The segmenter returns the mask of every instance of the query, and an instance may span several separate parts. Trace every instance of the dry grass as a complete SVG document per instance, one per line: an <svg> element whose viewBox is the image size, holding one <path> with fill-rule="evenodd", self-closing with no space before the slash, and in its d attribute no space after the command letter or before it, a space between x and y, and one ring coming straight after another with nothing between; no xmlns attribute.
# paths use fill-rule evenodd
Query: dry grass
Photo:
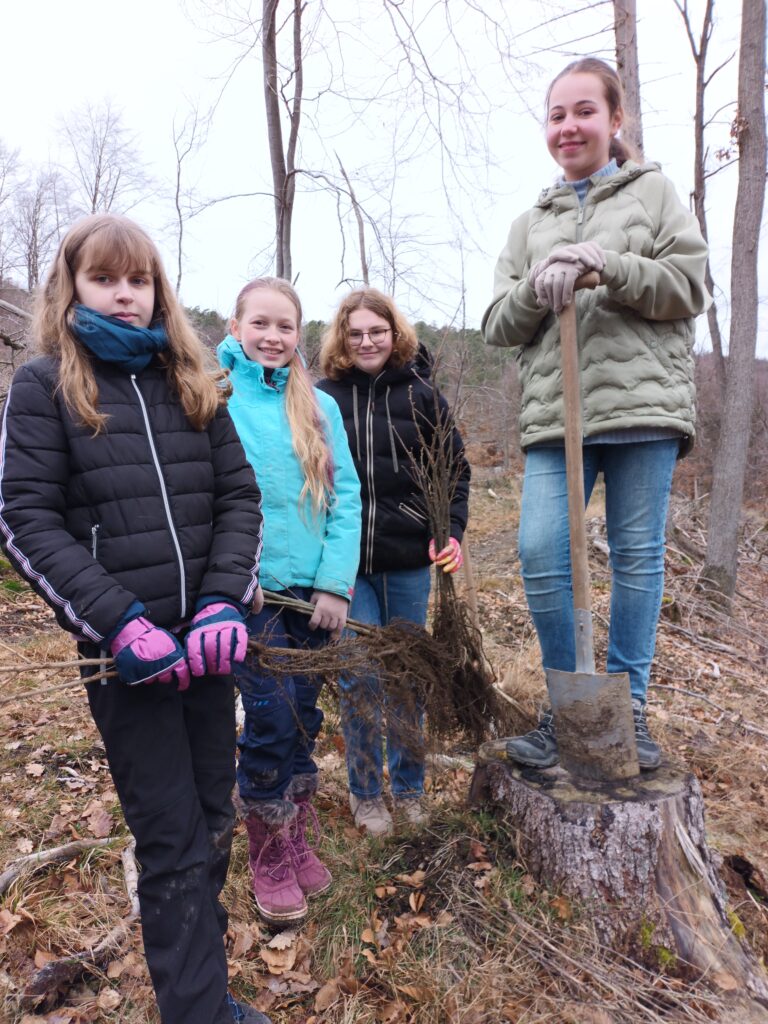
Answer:
<svg viewBox="0 0 768 1024"><path fill-rule="evenodd" d="M750 1016L672 973L650 973L601 949L577 910L564 921L555 895L541 890L518 861L503 820L464 809L470 774L462 768L434 772L430 780L431 823L426 830L375 843L356 833L349 815L337 710L330 704L318 753L323 774L319 807L324 826L323 852L336 878L333 890L312 902L309 921L283 950L269 946L271 935L257 925L248 892L245 834L238 828L225 899L231 913L229 949L233 990L267 1011L276 1024L626 1024L680 1021L748 1024ZM711 842L721 855L737 921L762 955L768 952L768 892L760 890L768 873L767 739L743 729L744 721L766 730L765 631L768 576L756 520L744 561L739 594L731 618L713 612L698 590L696 551L682 552L680 536L669 555L668 586L651 691L651 725L667 749L698 775L705 793ZM23 853L91 835L101 806L118 838L125 830L84 697L77 688L45 698L44 687L65 677L31 672L4 684L20 700L0 708L0 870ZM117 845L15 881L0 903L0 1019L15 1024L25 1019L18 996L45 960L92 947L129 913ZM531 722L544 695L544 681L516 567L515 522L519 500L513 480L496 479L473 490L471 543L487 652L515 706L521 728ZM65 993L58 1009L24 1021L157 1023L136 925L129 943L105 965ZM65 660L74 650L35 597L0 585L0 662ZM593 547L599 659L604 651L608 593L607 567ZM678 502L677 512L691 546L701 545L699 512ZM672 687L703 695L724 709L673 691ZM590 526L599 544L599 516L590 508Z"/></svg>

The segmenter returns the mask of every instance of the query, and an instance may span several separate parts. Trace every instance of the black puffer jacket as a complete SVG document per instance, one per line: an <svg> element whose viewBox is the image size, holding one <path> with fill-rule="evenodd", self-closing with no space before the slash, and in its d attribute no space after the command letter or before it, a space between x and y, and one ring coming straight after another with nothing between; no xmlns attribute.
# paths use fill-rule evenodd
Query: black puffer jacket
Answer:
<svg viewBox="0 0 768 1024"><path fill-rule="evenodd" d="M196 431L188 421L161 365L154 363L136 376L94 359L100 410L110 415L106 430L95 436L74 420L57 387L58 362L48 357L31 360L16 372L4 409L0 455L0 531L4 550L18 571L53 608L61 626L83 639L99 643L138 600L153 623L169 629L192 617L198 597L217 594L248 605L256 588L261 541L260 493L227 410L222 406L205 431Z"/></svg>
<svg viewBox="0 0 768 1024"><path fill-rule="evenodd" d="M429 564L428 545L432 535L421 488L414 479L412 455L417 461L422 444L431 445L438 415L453 423L447 403L431 383L429 355L422 349L417 360L399 369L386 367L375 377L353 367L341 380L324 379L317 385L336 400L341 410L353 458L361 483L362 511L361 574L422 567ZM461 541L467 521L470 469L463 454L463 442L455 426L451 426L452 454L457 480L450 512L450 535Z"/></svg>

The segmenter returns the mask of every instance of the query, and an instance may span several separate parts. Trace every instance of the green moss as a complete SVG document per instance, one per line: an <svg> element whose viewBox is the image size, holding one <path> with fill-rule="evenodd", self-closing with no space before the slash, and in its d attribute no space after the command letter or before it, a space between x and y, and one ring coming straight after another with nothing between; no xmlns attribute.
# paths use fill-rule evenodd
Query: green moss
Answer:
<svg viewBox="0 0 768 1024"><path fill-rule="evenodd" d="M733 933L738 939L746 939L746 930L738 915L730 909L727 914L731 929Z"/></svg>

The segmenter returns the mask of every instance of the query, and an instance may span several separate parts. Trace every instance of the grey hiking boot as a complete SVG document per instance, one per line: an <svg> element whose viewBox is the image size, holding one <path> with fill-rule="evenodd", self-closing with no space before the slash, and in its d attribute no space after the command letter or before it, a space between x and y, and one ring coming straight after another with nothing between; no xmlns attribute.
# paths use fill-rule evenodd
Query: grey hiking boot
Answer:
<svg viewBox="0 0 768 1024"><path fill-rule="evenodd" d="M271 1019L248 1005L237 1001L228 992L227 997L227 1008L231 1015L231 1020L237 1024L271 1024Z"/></svg>
<svg viewBox="0 0 768 1024"><path fill-rule="evenodd" d="M646 718L646 706L639 698L632 698L632 706L639 766L643 770L651 770L659 767L661 760L661 750L650 734Z"/></svg>
<svg viewBox="0 0 768 1024"><path fill-rule="evenodd" d="M505 741L505 752L508 759L527 766L543 768L551 767L557 764L559 760L559 755L552 711L548 708L542 712L537 727L527 734L517 737L513 737Z"/></svg>

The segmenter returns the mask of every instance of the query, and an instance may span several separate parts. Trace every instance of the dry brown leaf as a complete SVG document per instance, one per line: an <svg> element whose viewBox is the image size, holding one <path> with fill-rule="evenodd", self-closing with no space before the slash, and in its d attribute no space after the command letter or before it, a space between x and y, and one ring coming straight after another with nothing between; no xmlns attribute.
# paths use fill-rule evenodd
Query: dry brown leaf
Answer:
<svg viewBox="0 0 768 1024"><path fill-rule="evenodd" d="M368 927L362 931L361 936L361 942L374 945L376 944L376 938L375 933L372 928Z"/></svg>
<svg viewBox="0 0 768 1024"><path fill-rule="evenodd" d="M254 936L254 928L247 924L240 922L230 922L228 932L232 942L232 946L231 955L232 959L238 959L248 952L252 947L256 939L260 937L260 931L256 925L255 928L256 933Z"/></svg>
<svg viewBox="0 0 768 1024"><path fill-rule="evenodd" d="M10 910L4 909L0 911L0 935L6 935L22 921L22 916L18 914L13 914Z"/></svg>
<svg viewBox="0 0 768 1024"><path fill-rule="evenodd" d="M23 854L27 854L31 853L33 849L33 845L32 841L26 838L23 838L16 841L15 846L17 851Z"/></svg>
<svg viewBox="0 0 768 1024"><path fill-rule="evenodd" d="M105 838L110 835L112 824L112 819L110 814L101 804L94 806L88 816L88 829L95 838Z"/></svg>
<svg viewBox="0 0 768 1024"><path fill-rule="evenodd" d="M270 973L274 975L282 975L285 971L292 970L296 961L297 950L295 946L291 946L283 949L275 949L268 946L262 946L260 949L260 955L266 964Z"/></svg>
<svg viewBox="0 0 768 1024"><path fill-rule="evenodd" d="M378 1020L385 1024L396 1024L404 1019L404 1015L406 1011L406 1007L398 1001L391 1001L380 1007L377 1013Z"/></svg>
<svg viewBox="0 0 768 1024"><path fill-rule="evenodd" d="M376 966L380 963L374 951L368 948L363 948L360 952L363 957L369 961L372 965Z"/></svg>
<svg viewBox="0 0 768 1024"><path fill-rule="evenodd" d="M36 949L34 956L34 964L39 970L47 964L57 959L57 957L51 952L40 949Z"/></svg>
<svg viewBox="0 0 768 1024"><path fill-rule="evenodd" d="M488 860L483 860L470 863L467 866L469 870L479 872L492 870L493 865Z"/></svg>
<svg viewBox="0 0 768 1024"><path fill-rule="evenodd" d="M519 881L519 888L526 897L532 897L537 890L537 885L535 879L529 874L524 874Z"/></svg>
<svg viewBox="0 0 768 1024"><path fill-rule="evenodd" d="M404 985L396 985L397 990L415 1001L422 1002L429 998L431 994L428 988L421 986L408 984Z"/></svg>
<svg viewBox="0 0 768 1024"><path fill-rule="evenodd" d="M102 990L99 994L97 1001L99 1008L105 1011L113 1011L120 1003L122 998L120 994L116 989L108 988Z"/></svg>
<svg viewBox="0 0 768 1024"><path fill-rule="evenodd" d="M410 874L400 874L395 876L396 880L406 885L416 888L421 887L426 877L426 872L423 870L418 870Z"/></svg>
<svg viewBox="0 0 768 1024"><path fill-rule="evenodd" d="M440 910L434 923L436 927L445 927L453 922L453 915L446 910Z"/></svg>
<svg viewBox="0 0 768 1024"><path fill-rule="evenodd" d="M571 920L573 913L571 904L567 897L563 896L559 896L550 901L550 905L555 912L557 917L562 921L567 921Z"/></svg>
<svg viewBox="0 0 768 1024"><path fill-rule="evenodd" d="M482 860L487 858L487 847L477 840L471 840L470 845L470 857L472 861Z"/></svg>
<svg viewBox="0 0 768 1024"><path fill-rule="evenodd" d="M418 913L423 907L425 900L425 894L422 892L412 892L409 896L409 905L414 913Z"/></svg>
<svg viewBox="0 0 768 1024"><path fill-rule="evenodd" d="M327 1009L338 999L340 992L338 979L334 978L323 984L315 996L314 1005L314 1009L320 1013Z"/></svg>
<svg viewBox="0 0 768 1024"><path fill-rule="evenodd" d="M297 938L297 933L292 930L286 930L276 933L271 940L267 944L268 948L278 950L284 950L290 948Z"/></svg>
<svg viewBox="0 0 768 1024"><path fill-rule="evenodd" d="M44 766L39 763L31 763L25 766L25 772L29 775L33 777L40 777L44 772Z"/></svg>
<svg viewBox="0 0 768 1024"><path fill-rule="evenodd" d="M377 898L382 899L382 898L396 894L397 888L391 885L384 885L382 886L377 886L374 891Z"/></svg>

